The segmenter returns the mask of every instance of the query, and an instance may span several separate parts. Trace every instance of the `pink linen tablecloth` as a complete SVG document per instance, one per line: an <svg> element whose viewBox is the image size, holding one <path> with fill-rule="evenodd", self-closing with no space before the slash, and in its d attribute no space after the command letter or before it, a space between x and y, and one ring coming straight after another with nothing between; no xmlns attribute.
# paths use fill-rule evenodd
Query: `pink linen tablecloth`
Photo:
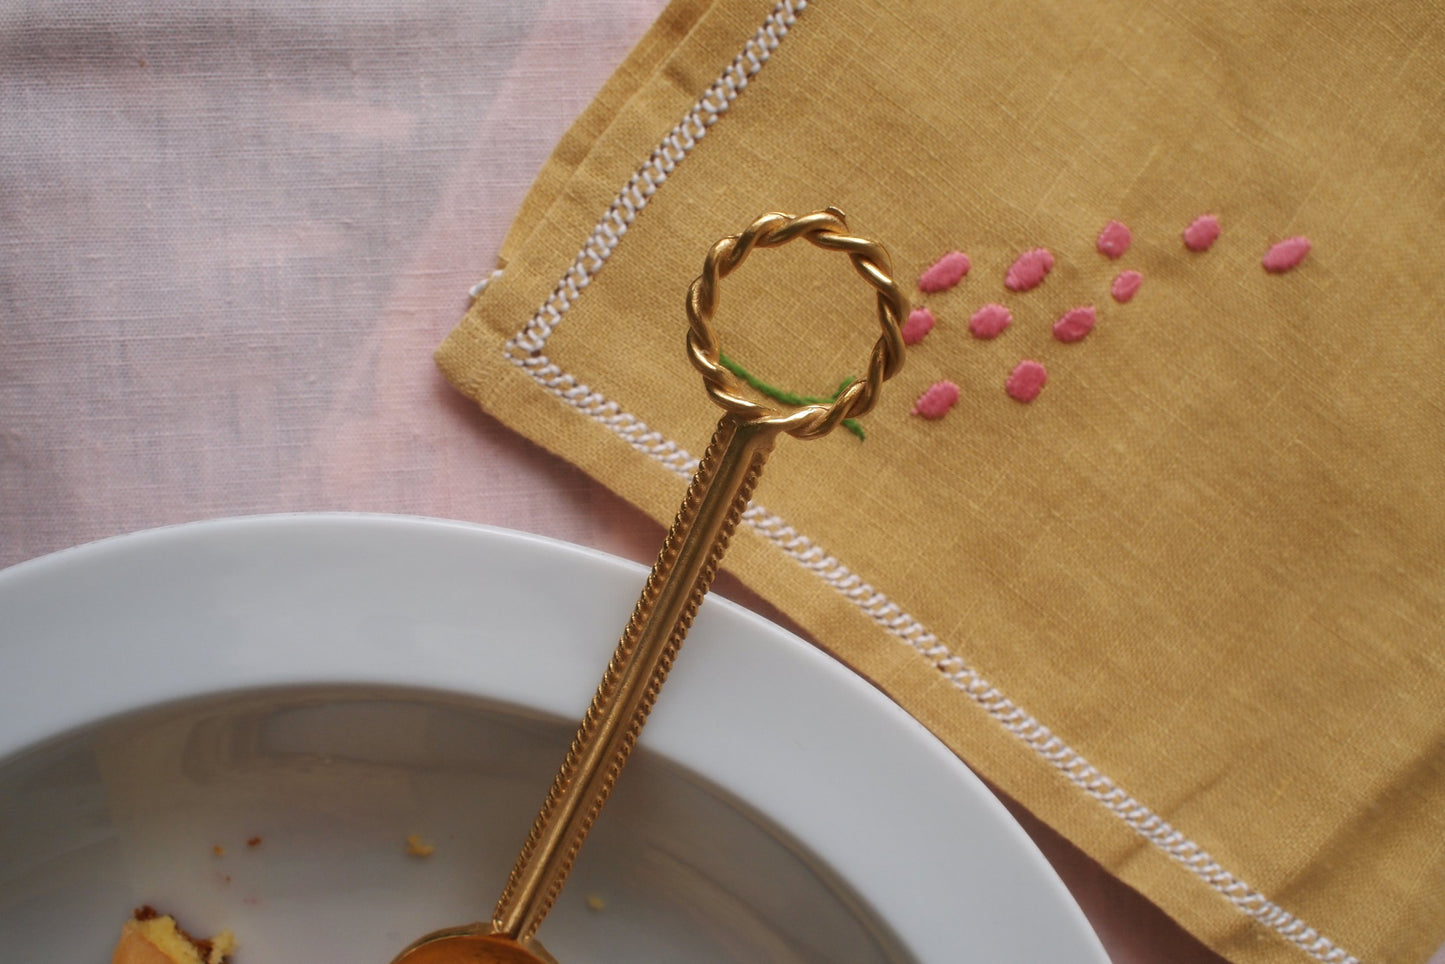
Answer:
<svg viewBox="0 0 1445 964"><path fill-rule="evenodd" d="M383 2L182 4L157 1L90 6L37 2L0 8L0 566L113 534L203 518L278 511L369 510L455 518L541 533L650 563L662 536L656 524L578 471L507 431L443 383L431 353L466 308L468 290L485 276L533 178L558 140L664 5L663 0L561 0L413 6ZM1165 917L1024 813L1019 813L1119 962L1219 961ZM726 578L719 590L786 621Z"/></svg>

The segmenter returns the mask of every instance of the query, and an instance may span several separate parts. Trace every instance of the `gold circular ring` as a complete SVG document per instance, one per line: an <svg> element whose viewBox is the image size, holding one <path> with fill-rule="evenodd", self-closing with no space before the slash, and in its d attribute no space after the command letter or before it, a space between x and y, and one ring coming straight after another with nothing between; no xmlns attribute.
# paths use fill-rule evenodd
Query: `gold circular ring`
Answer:
<svg viewBox="0 0 1445 964"><path fill-rule="evenodd" d="M685 304L689 320L688 349L693 366L702 374L708 394L722 408L745 422L774 425L797 438L814 438L828 433L842 420L861 416L873 408L881 384L901 369L905 352L900 328L910 306L892 276L888 252L877 242L849 234L841 211L832 208L797 217L780 212L762 215L740 234L724 238L713 245L705 260L703 272L690 286ZM881 334L870 354L865 375L848 382L830 403L811 404L787 411L766 407L743 396L741 380L721 364L720 346L711 322L717 308L719 281L737 268L754 248L779 246L800 237L819 247L847 253L855 269L876 291Z"/></svg>

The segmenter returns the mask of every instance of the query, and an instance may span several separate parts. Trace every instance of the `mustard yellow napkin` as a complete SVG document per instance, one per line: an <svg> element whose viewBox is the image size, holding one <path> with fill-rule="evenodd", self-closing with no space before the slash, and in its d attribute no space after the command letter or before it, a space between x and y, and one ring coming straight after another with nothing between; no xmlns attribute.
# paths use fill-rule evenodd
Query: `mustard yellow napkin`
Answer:
<svg viewBox="0 0 1445 964"><path fill-rule="evenodd" d="M559 146L507 240L501 271L438 352L446 376L489 411L667 521L719 414L684 356L683 295L709 244L766 212L842 207L855 231L884 241L914 304L907 361L857 435L780 442L728 561L737 573L938 734L968 762L1233 961L1423 961L1445 938L1445 252L1445 37L1432 4L1018 0L677 0ZM876 331L870 291L839 256L798 245L759 253L723 284L717 326L725 353L763 384L824 397L861 368Z"/></svg>

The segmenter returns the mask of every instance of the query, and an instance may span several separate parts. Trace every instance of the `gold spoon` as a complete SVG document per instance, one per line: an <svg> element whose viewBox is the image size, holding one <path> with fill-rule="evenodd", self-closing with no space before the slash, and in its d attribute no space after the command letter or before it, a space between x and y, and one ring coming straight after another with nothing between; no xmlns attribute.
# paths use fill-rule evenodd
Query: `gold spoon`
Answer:
<svg viewBox="0 0 1445 964"><path fill-rule="evenodd" d="M904 348L899 328L909 305L891 276L888 255L879 243L849 235L841 211L833 208L799 217L777 213L761 216L740 234L719 240L708 252L702 274L691 284L687 299L689 355L711 398L725 410L599 687L537 817L489 921L437 931L419 939L392 961L397 964L558 964L534 936L561 889L578 852L627 759L750 498L763 465L780 432L803 438L822 437L846 418L863 415L874 406L880 384L900 370ZM878 319L883 330L870 355L865 376L846 385L831 403L806 405L784 413L743 398L739 380L720 364L720 347L710 324L717 306L719 280L736 269L754 248L778 246L801 236L820 248L847 253L858 273L877 290Z"/></svg>

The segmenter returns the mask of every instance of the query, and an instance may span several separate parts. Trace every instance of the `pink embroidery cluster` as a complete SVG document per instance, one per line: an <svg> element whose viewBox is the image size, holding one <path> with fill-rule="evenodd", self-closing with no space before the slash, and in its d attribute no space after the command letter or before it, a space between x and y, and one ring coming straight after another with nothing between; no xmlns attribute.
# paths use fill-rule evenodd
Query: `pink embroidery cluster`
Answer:
<svg viewBox="0 0 1445 964"><path fill-rule="evenodd" d="M1044 248L1035 248L1021 253L1007 271L1005 279L1005 287L1012 292L1023 292L1031 290L1041 284L1054 266L1055 261L1051 252Z"/></svg>
<svg viewBox="0 0 1445 964"><path fill-rule="evenodd" d="M1278 242L1267 251L1262 260L1263 268L1272 273L1281 273L1289 271L1301 263L1310 250L1312 244L1307 237L1297 236Z"/></svg>
<svg viewBox="0 0 1445 964"><path fill-rule="evenodd" d="M1196 218L1183 232L1184 245L1190 250L1196 252L1203 252L1208 250L1218 238L1221 232L1221 228L1217 218L1210 214L1205 214Z"/></svg>
<svg viewBox="0 0 1445 964"><path fill-rule="evenodd" d="M966 254L958 251L952 251L939 259L919 279L918 286L921 291L928 293L940 292L955 286L970 270L970 261Z"/></svg>
<svg viewBox="0 0 1445 964"><path fill-rule="evenodd" d="M1103 229L1096 240L1096 247L1099 252L1112 260L1117 260L1126 254L1132 243L1132 232L1124 223L1112 219ZM1138 270L1125 270L1116 276L1111 286L1111 296L1117 302L1122 304L1130 301L1142 286L1143 276Z"/></svg>
<svg viewBox="0 0 1445 964"><path fill-rule="evenodd" d="M1005 272L1004 287L1015 294L1029 291L1042 285L1056 264L1055 256L1048 248L1036 247L1021 252ZM918 289L925 294L939 294L957 286L968 274L972 265L967 254L956 249L940 257L919 278ZM1025 358L1017 363L1003 384L1006 393L1018 402L1029 403L1039 396L1049 377L1042 362ZM1086 338L1100 321L1095 305L1086 304L1067 309L1052 325L1053 338L1062 343L1076 343ZM911 413L930 420L942 419L959 400L959 387L950 380L941 380L928 387L917 400ZM1312 247L1307 237L1297 236L1274 243L1262 257L1262 267L1271 274L1287 272L1300 264ZM1011 311L1003 304L990 302L977 309L969 318L967 329L976 339L989 340L999 337L1014 321ZM1208 251L1223 233L1217 215L1205 213L1195 218L1181 233L1184 247L1195 254ZM1112 261L1125 257L1133 242L1133 232L1122 221L1110 220L1095 238L1095 250ZM906 345L917 346L938 326L939 320L928 306L914 307L901 332ZM1117 274L1110 285L1110 297L1120 305L1130 302L1139 292L1145 279L1139 270L1125 269Z"/></svg>
<svg viewBox="0 0 1445 964"><path fill-rule="evenodd" d="M941 380L930 386L917 400L912 410L913 414L929 419L940 419L956 404L959 394L959 387L949 380Z"/></svg>

